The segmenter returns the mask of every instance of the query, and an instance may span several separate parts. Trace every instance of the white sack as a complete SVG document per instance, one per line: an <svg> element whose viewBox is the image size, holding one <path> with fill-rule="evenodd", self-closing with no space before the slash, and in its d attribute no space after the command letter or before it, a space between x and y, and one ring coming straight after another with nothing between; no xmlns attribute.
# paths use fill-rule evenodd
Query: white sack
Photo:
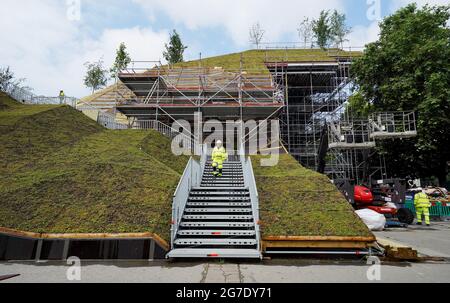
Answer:
<svg viewBox="0 0 450 303"><path fill-rule="evenodd" d="M369 209L364 209L356 211L356 213L368 227L371 231L380 231L384 230L386 224L386 220L385 216L374 211Z"/></svg>

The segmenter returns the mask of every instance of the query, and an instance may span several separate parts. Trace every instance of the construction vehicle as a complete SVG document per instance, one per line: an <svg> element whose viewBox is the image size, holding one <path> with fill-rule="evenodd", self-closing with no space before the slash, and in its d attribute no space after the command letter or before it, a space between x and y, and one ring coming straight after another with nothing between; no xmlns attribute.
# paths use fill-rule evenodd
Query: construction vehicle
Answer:
<svg viewBox="0 0 450 303"><path fill-rule="evenodd" d="M406 197L406 186L402 179L391 179L389 180L381 180L373 182L370 188L366 186L359 186L361 185L354 186L354 196L353 205L355 209L370 209L378 213L385 215L387 219L397 219L400 223L409 225L413 223L415 218L413 212L405 207Z"/></svg>

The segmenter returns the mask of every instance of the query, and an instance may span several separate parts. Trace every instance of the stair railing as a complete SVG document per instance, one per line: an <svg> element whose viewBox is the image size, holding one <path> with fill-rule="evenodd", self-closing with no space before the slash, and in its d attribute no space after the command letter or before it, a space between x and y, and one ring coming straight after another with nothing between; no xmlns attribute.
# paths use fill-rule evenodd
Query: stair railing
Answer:
<svg viewBox="0 0 450 303"><path fill-rule="evenodd" d="M207 146L206 143L203 147L201 158L200 162L191 157L180 180L176 190L173 197L172 215L171 238L171 249L174 249L174 244L183 216L189 197L191 192L194 187L199 187L201 184L204 169L206 165L207 161Z"/></svg>
<svg viewBox="0 0 450 303"><path fill-rule="evenodd" d="M257 243L257 247L258 251L261 251L261 244L260 221L260 216L259 195L255 178L253 168L251 157L246 158L245 153L245 148L242 143L240 147L239 153L244 175L244 181L245 185L249 190L252 209L253 215L256 234Z"/></svg>

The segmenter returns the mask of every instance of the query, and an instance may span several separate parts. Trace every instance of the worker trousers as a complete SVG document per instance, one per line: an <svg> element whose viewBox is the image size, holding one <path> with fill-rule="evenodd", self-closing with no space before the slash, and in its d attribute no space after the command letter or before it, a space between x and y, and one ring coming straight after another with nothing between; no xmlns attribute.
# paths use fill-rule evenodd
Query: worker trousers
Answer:
<svg viewBox="0 0 450 303"><path fill-rule="evenodd" d="M418 207L417 209L416 207L417 219L418 223L422 223L422 216L426 217L425 218L425 223L428 225L430 225L430 209L427 207Z"/></svg>
<svg viewBox="0 0 450 303"><path fill-rule="evenodd" d="M212 165L214 173L214 175L219 175L219 176L223 174L223 161L213 161ZM218 169L219 171L216 170Z"/></svg>

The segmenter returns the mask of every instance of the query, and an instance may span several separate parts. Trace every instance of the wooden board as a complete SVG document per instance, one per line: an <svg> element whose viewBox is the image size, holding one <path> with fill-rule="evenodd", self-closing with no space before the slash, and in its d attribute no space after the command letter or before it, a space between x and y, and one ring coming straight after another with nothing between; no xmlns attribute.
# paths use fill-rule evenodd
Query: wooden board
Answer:
<svg viewBox="0 0 450 303"><path fill-rule="evenodd" d="M279 237L269 236L263 238L263 251L265 251L269 248L312 248L335 249L365 249L371 247L375 243L376 239L375 237L323 237L319 236L297 237Z"/></svg>
<svg viewBox="0 0 450 303"><path fill-rule="evenodd" d="M84 234L78 233L56 234L26 232L5 228L0 227L0 233L2 234L19 237L23 237L35 239L75 239L79 240L94 239L152 239L156 242L163 248L168 251L170 248L169 244L163 239L159 235L151 233L116 233L118 234L100 233Z"/></svg>
<svg viewBox="0 0 450 303"><path fill-rule="evenodd" d="M392 260L415 261L421 260L417 250L405 244L385 238L379 237L377 239L378 244L383 247L386 251L386 258Z"/></svg>

